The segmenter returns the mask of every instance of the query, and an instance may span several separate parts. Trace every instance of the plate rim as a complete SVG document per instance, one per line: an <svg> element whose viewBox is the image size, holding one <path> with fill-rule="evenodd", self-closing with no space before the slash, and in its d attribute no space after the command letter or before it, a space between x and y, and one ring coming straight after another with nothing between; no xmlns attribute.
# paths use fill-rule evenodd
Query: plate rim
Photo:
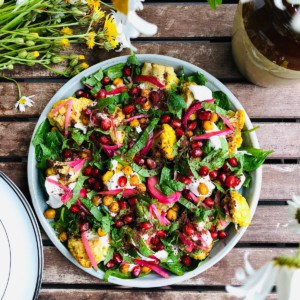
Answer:
<svg viewBox="0 0 300 300"><path fill-rule="evenodd" d="M91 275L102 280L104 276L94 271L92 268L83 268L71 255L64 245L59 241L54 232L39 210L38 199L33 183L35 179L34 174L36 171L36 163L34 151L34 147L32 141L38 127L46 118L48 110L52 107L54 100L65 92L66 86L72 86L79 82L83 76L87 76L97 71L97 69L106 67L126 61L129 55L125 55L105 60L96 64L81 72L66 82L53 96L43 110L36 125L31 138L28 157L27 170L29 188L34 208L40 222L47 235L59 251L70 261L82 270ZM141 281L134 279L121 279L116 277L110 276L108 281L115 284L132 287L147 288L160 287L175 284L191 278L202 273L221 260L224 256L228 254L241 238L245 232L247 228L244 227L239 229L222 250L217 253L214 257L206 261L199 273L199 267L181 276L173 276L168 279L153 280L151 279ZM167 63L172 63L204 74L208 82L225 92L229 99L231 104L237 109L243 109L245 112L245 123L247 128L254 128L246 111L240 102L224 84L211 74L199 67L183 60L168 56L153 54L136 54L136 56L144 61L148 60L152 62L159 60L167 60ZM257 207L261 190L262 178L262 166L254 172L256 179L250 209L252 218ZM255 132L251 132L249 135L250 140L253 147L259 148L258 140Z"/></svg>
<svg viewBox="0 0 300 300"><path fill-rule="evenodd" d="M43 247L41 235L36 217L31 207L28 202L28 201L24 195L16 185L4 172L0 171L0 178L2 178L8 185L16 195L18 197L26 212L29 217L35 237L38 255L37 260L38 258L38 268L36 284L35 289L33 296L34 300L38 299L39 293L41 287L42 281L42 277L44 265L44 260ZM2 299L5 297L5 292Z"/></svg>

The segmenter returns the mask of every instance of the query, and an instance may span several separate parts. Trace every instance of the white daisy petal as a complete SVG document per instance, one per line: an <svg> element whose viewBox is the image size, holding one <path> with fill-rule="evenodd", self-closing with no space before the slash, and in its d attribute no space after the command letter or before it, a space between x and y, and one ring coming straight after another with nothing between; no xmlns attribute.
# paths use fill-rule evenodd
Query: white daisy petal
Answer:
<svg viewBox="0 0 300 300"><path fill-rule="evenodd" d="M240 267L236 269L235 274L236 279L241 282L244 282L246 278L246 273L243 268Z"/></svg>
<svg viewBox="0 0 300 300"><path fill-rule="evenodd" d="M249 257L249 253L247 252L244 257L244 259L245 269L248 275L252 275L255 271L255 270L251 265L248 258Z"/></svg>

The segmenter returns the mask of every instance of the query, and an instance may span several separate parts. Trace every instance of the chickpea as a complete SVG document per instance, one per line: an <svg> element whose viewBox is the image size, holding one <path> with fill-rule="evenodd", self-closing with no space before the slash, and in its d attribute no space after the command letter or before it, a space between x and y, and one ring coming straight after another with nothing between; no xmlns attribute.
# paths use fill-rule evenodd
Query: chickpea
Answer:
<svg viewBox="0 0 300 300"><path fill-rule="evenodd" d="M120 209L119 206L118 202L112 202L109 206L108 208L110 212L114 213L118 213Z"/></svg>
<svg viewBox="0 0 300 300"><path fill-rule="evenodd" d="M102 229L100 226L97 231L98 235L101 237L105 236L106 234L107 236L107 233L102 231Z"/></svg>
<svg viewBox="0 0 300 300"><path fill-rule="evenodd" d="M143 108L144 110L148 110L151 109L152 105L150 101L148 100L147 102L143 104Z"/></svg>
<svg viewBox="0 0 300 300"><path fill-rule="evenodd" d="M107 195L103 197L102 203L106 206L110 206L113 202L114 199L112 195Z"/></svg>
<svg viewBox="0 0 300 300"><path fill-rule="evenodd" d="M87 152L82 151L82 153L81 151L79 155L80 157L80 158L84 159L88 157L88 156Z"/></svg>
<svg viewBox="0 0 300 300"><path fill-rule="evenodd" d="M171 208L171 209L168 210L167 215L167 219L171 221L175 221L177 218L177 212Z"/></svg>
<svg viewBox="0 0 300 300"><path fill-rule="evenodd" d="M211 121L207 121L207 120L203 122L203 129L207 131L215 129L214 128L214 126L212 122Z"/></svg>
<svg viewBox="0 0 300 300"><path fill-rule="evenodd" d="M141 94L141 96L148 98L149 98L150 91L146 89L142 89Z"/></svg>
<svg viewBox="0 0 300 300"><path fill-rule="evenodd" d="M145 118L141 118L140 120L139 118L139 123L142 124L142 125L147 123L147 119Z"/></svg>
<svg viewBox="0 0 300 300"><path fill-rule="evenodd" d="M125 274L129 272L129 264L122 264L120 267L120 269L121 273Z"/></svg>
<svg viewBox="0 0 300 300"><path fill-rule="evenodd" d="M56 215L56 211L52 208L51 208L49 209L48 209L44 212L44 216L48 219L54 219Z"/></svg>
<svg viewBox="0 0 300 300"><path fill-rule="evenodd" d="M117 87L119 87L123 85L123 83L124 83L122 78L116 78L115 80L114 78L113 84Z"/></svg>
<svg viewBox="0 0 300 300"><path fill-rule="evenodd" d="M217 122L219 118L218 114L214 112L213 112L210 119L211 122Z"/></svg>
<svg viewBox="0 0 300 300"><path fill-rule="evenodd" d="M142 267L141 268L141 272L147 274L151 272L151 269L148 267L144 266Z"/></svg>
<svg viewBox="0 0 300 300"><path fill-rule="evenodd" d="M127 165L123 167L122 171L123 171L125 175L130 175L132 172L133 171L131 166Z"/></svg>
<svg viewBox="0 0 300 300"><path fill-rule="evenodd" d="M99 195L95 195L94 197L93 195L92 202L95 206L99 206L101 202L101 196Z"/></svg>
<svg viewBox="0 0 300 300"><path fill-rule="evenodd" d="M186 133L186 136L191 137L193 136L193 131L186 131L185 135Z"/></svg>
<svg viewBox="0 0 300 300"><path fill-rule="evenodd" d="M47 178L49 176L55 175L55 171L53 167L49 167L51 168L46 169L46 174Z"/></svg>
<svg viewBox="0 0 300 300"><path fill-rule="evenodd" d="M147 189L145 184L138 184L136 187L137 191L143 193L141 192L145 192Z"/></svg>
<svg viewBox="0 0 300 300"><path fill-rule="evenodd" d="M173 210L177 212L179 211L179 207L180 208L178 203L175 203L172 207Z"/></svg>
<svg viewBox="0 0 300 300"><path fill-rule="evenodd" d="M139 126L139 120L137 119L130 121L130 125L131 127L135 127Z"/></svg>
<svg viewBox="0 0 300 300"><path fill-rule="evenodd" d="M130 179L130 185L132 186L136 186L140 183L138 175L135 174L131 176Z"/></svg>
<svg viewBox="0 0 300 300"><path fill-rule="evenodd" d="M63 242L67 241L68 237L66 232L62 232L61 234L60 232L59 239L62 243Z"/></svg>
<svg viewBox="0 0 300 300"><path fill-rule="evenodd" d="M196 113L193 113L189 118L190 121L193 121L197 119L197 117Z"/></svg>
<svg viewBox="0 0 300 300"><path fill-rule="evenodd" d="M206 184L204 183L200 183L198 187L198 190L201 195L207 195L209 192L209 190Z"/></svg>

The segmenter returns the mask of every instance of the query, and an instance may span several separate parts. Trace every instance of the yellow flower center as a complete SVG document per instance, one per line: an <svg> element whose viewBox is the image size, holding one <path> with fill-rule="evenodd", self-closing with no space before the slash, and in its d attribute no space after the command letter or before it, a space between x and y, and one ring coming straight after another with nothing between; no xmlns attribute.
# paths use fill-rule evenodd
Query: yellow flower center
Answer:
<svg viewBox="0 0 300 300"><path fill-rule="evenodd" d="M128 14L129 6L129 0L114 0L112 1L115 9L122 13L126 15Z"/></svg>
<svg viewBox="0 0 300 300"><path fill-rule="evenodd" d="M19 104L24 105L26 103L26 99L22 98L19 100Z"/></svg>

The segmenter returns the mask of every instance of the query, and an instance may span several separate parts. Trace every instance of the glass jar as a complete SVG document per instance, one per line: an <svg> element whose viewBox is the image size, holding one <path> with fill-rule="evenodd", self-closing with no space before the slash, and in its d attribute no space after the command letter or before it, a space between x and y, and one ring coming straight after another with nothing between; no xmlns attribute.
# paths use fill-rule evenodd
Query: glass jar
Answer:
<svg viewBox="0 0 300 300"><path fill-rule="evenodd" d="M284 1L285 10L278 9L274 4L273 0L255 0L244 4L239 3L234 21L232 43L233 55L238 68L243 75L250 81L258 85L267 87L300 83L300 34L295 32L290 25L291 18L300 8Z"/></svg>

